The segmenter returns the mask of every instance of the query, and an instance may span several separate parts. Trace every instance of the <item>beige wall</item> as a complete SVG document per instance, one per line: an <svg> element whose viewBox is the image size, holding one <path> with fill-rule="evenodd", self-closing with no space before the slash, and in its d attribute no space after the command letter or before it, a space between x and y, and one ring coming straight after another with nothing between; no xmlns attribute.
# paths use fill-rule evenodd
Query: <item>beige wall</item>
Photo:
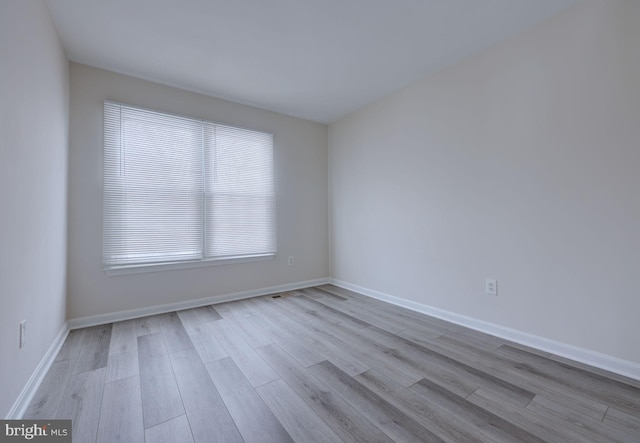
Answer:
<svg viewBox="0 0 640 443"><path fill-rule="evenodd" d="M327 156L327 126L249 107L82 65L71 63L71 109L69 180L69 266L68 318L77 318L197 299L328 277ZM102 269L102 205L103 103L105 99L274 133L276 178L278 200L277 215L278 254L274 260L248 263L127 275L106 276ZM295 266L287 266L287 256L295 256Z"/></svg>
<svg viewBox="0 0 640 443"><path fill-rule="evenodd" d="M4 418L63 325L65 320L66 272L66 233L68 126L68 63L45 6L41 1L3 0L0 4L0 205L0 387L0 416ZM27 344L19 350L19 322L27 320Z"/></svg>
<svg viewBox="0 0 640 443"><path fill-rule="evenodd" d="M587 1L504 43L424 79L329 126L329 163L332 276L339 280L492 323L640 363L640 321L640 171L640 1ZM484 278L498 278L499 297L484 295Z"/></svg>

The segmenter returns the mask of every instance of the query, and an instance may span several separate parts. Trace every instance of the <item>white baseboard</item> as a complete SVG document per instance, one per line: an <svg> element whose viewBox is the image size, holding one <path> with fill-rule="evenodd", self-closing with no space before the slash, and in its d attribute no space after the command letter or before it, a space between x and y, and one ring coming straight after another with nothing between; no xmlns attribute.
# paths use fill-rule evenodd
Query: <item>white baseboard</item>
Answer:
<svg viewBox="0 0 640 443"><path fill-rule="evenodd" d="M503 326L487 322L415 302L335 279L331 279L332 284L364 295L431 316L528 346L592 366L634 379L640 380L640 364L625 360L616 357L579 347L545 338Z"/></svg>
<svg viewBox="0 0 640 443"><path fill-rule="evenodd" d="M596 367L638 380L640 380L640 364L620 359L612 356L534 335L415 302L335 279L324 278L293 283L205 298L107 314L73 319L65 323L7 414L6 419L18 419L22 417L64 342L70 329L80 328L180 310L288 291L330 283L349 290L402 307L496 336Z"/></svg>
<svg viewBox="0 0 640 443"><path fill-rule="evenodd" d="M25 385L20 394L7 414L6 419L21 419L26 411L29 404L54 361L68 334L69 328L66 322L62 327L51 345Z"/></svg>
<svg viewBox="0 0 640 443"><path fill-rule="evenodd" d="M75 329L126 320L150 315L154 315L179 310L186 309L238 300L275 293L295 290L330 283L330 278L325 278L292 283L246 291L238 292L219 296L215 296L199 299L154 306L118 312L72 319L68 321L69 329Z"/></svg>
<svg viewBox="0 0 640 443"><path fill-rule="evenodd" d="M289 291L330 283L330 278L312 280L292 283L217 296L149 307L94 316L71 319L64 324L50 347L29 379L7 415L5 419L21 419L28 406L56 357L70 330L79 328L92 326L156 314L226 302L281 292Z"/></svg>

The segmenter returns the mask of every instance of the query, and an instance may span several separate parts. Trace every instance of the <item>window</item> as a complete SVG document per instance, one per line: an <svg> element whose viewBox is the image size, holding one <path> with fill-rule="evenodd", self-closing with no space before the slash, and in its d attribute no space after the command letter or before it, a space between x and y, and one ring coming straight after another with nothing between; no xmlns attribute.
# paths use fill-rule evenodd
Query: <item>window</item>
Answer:
<svg viewBox="0 0 640 443"><path fill-rule="evenodd" d="M272 135L184 117L169 115L110 102L104 103L104 214L103 261L106 269L169 263L193 263L217 260L267 257L275 255L275 207Z"/></svg>

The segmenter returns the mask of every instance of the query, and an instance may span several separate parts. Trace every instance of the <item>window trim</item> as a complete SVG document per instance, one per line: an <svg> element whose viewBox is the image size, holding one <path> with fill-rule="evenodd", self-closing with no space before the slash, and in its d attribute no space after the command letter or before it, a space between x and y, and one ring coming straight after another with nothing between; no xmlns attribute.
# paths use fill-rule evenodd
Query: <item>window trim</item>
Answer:
<svg viewBox="0 0 640 443"><path fill-rule="evenodd" d="M173 270L190 269L213 266L218 266L274 260L276 253L268 254L252 256L218 259L196 260L173 262L152 263L105 267L104 271L107 276L135 274Z"/></svg>
<svg viewBox="0 0 640 443"><path fill-rule="evenodd" d="M274 211L273 215L274 227L273 236L275 247L273 252L253 255L195 259L180 261L153 262L136 264L108 265L102 262L103 270L107 276L134 274L172 270L187 269L264 261L273 260L277 254L278 237L277 232L278 221L277 212L277 182L275 154L275 136L272 132L259 129L255 129L237 125L225 123L215 120L210 120L183 114L168 112L143 106L129 104L113 100L103 100L102 126L103 130L103 141L102 145L104 161L104 104L110 104L127 107L174 117L187 119L205 124L219 125L252 132L256 132L272 136L272 158L274 197ZM105 196L104 181L104 162L102 167L102 236L105 231L104 219L104 200ZM206 230L203 225L202 235L203 239L203 248L206 235ZM202 200L206 199L206 193L203 188ZM204 169L204 150L202 166Z"/></svg>

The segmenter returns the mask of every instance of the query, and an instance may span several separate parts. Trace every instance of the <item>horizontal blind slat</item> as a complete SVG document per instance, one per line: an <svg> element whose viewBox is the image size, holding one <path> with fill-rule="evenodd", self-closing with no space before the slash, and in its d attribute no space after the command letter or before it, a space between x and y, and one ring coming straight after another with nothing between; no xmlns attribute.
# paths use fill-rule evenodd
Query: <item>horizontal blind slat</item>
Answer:
<svg viewBox="0 0 640 443"><path fill-rule="evenodd" d="M190 120L127 107L107 102L105 106L104 246L104 262L106 266L151 263L202 258L203 221L201 202L202 188L202 139L200 125Z"/></svg>
<svg viewBox="0 0 640 443"><path fill-rule="evenodd" d="M276 252L274 167L273 162L273 136L269 134L145 110L105 101L104 110L104 230L103 245L105 266L123 266L188 260L217 259L268 255Z"/></svg>

